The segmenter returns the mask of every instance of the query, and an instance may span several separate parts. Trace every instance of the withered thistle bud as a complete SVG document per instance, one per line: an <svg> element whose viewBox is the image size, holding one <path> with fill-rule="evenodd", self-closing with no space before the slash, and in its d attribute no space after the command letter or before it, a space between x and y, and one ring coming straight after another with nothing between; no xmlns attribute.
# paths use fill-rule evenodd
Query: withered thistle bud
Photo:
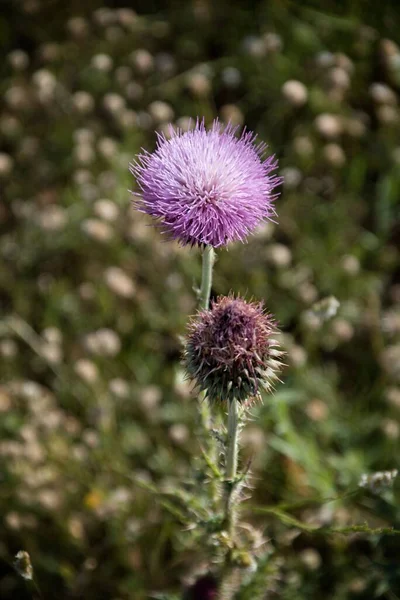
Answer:
<svg viewBox="0 0 400 600"><path fill-rule="evenodd" d="M235 398L241 403L260 397L261 388L268 392L275 381L281 365L279 359L282 353L278 348L274 336L276 332L273 319L264 311L262 303L246 302L243 298L231 296L220 297L212 304L211 309L202 311L191 321L185 347L184 360L189 378L195 381L200 389L205 391L210 402L227 402Z"/></svg>

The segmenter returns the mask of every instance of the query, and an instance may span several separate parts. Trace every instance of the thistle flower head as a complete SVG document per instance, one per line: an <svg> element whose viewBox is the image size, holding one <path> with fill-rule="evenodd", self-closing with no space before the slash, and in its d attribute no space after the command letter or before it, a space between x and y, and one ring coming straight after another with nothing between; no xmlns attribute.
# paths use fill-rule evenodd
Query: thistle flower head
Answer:
<svg viewBox="0 0 400 600"><path fill-rule="evenodd" d="M280 366L279 358L281 354L274 339L275 329L273 319L264 311L262 303L247 302L239 296L220 297L212 304L211 309L202 311L190 322L184 357L185 366L189 377L195 381L201 390L205 390L211 402L226 402L235 398L242 403L255 397L259 397L261 389L269 390L276 379Z"/></svg>
<svg viewBox="0 0 400 600"><path fill-rule="evenodd" d="M130 167L140 189L136 203L140 210L158 219L164 231L183 245L208 245L218 247L236 240L243 241L258 224L274 215L273 202L275 198L274 190L280 182L280 178L270 174L278 166L274 157L264 158L266 147L263 143L256 143L256 134L244 131L240 137L235 136L237 128L229 124L224 129L216 119L210 130L206 130L204 122L198 120L193 128L186 132L171 130L171 139L159 133L156 150L151 154L144 151Z"/></svg>

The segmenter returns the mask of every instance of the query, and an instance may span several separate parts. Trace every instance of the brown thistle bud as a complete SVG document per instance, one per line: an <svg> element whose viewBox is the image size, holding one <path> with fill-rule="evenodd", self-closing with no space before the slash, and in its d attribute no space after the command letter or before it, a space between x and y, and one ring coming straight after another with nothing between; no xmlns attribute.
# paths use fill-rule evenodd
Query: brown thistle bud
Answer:
<svg viewBox="0 0 400 600"><path fill-rule="evenodd" d="M273 319L264 311L262 303L248 302L241 298L231 295L227 297L220 297L212 304L211 309L202 311L191 321L185 347L184 362L189 378L195 381L200 389L205 391L210 402L227 402L235 398L241 403L260 396L261 388L269 392L281 367L280 360L282 353L277 347L277 341L273 338L276 332Z"/></svg>

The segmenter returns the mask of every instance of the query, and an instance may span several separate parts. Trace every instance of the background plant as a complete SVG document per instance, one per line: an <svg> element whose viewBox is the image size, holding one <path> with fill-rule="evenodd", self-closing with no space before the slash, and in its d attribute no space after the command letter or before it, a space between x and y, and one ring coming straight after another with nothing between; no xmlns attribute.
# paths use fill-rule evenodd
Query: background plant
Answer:
<svg viewBox="0 0 400 600"><path fill-rule="evenodd" d="M288 361L284 384L243 429L243 461L251 459L253 499L245 518L271 540L265 564L271 598L391 598L399 593L398 538L382 534L320 535L314 529L360 526L399 528L398 484L377 494L367 487L357 491L361 474L396 468L399 430L398 199L399 128L398 11L395 3L302 3L254 2L250 5L199 2L168 8L161 3L138 5L137 11L104 8L95 3L14 2L2 3L2 92L0 124L1 222L1 411L1 598L33 597L10 565L20 549L28 550L43 596L117 598L179 597L184 583L207 566L208 556L200 542L185 531L178 492L191 477L197 460L203 464L197 433L197 408L179 366L182 336L188 316L194 312L201 270L199 255L165 243L129 205L127 165L142 145L151 149L154 128L201 114L247 124L279 157L285 183L279 202L279 227L263 227L247 246L234 246L219 254L212 294L234 291L263 299L281 323ZM325 322L313 303L332 294L341 302L338 313ZM251 583L241 597L254 597ZM197 491L204 488L199 467Z"/></svg>

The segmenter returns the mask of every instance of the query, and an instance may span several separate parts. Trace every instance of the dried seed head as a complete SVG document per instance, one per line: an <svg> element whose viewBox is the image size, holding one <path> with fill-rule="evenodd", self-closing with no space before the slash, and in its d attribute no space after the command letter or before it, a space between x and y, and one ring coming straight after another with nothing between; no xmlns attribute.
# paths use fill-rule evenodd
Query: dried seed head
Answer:
<svg viewBox="0 0 400 600"><path fill-rule="evenodd" d="M274 337L275 330L272 318L263 309L262 303L246 302L243 298L231 296L219 297L212 305L211 310L202 311L191 321L185 349L184 360L189 378L195 381L200 389L206 391L208 397L211 402L226 402L236 398L240 403L259 396L261 389L269 391L276 378L281 366L279 359L282 353L277 347L277 343Z"/></svg>

